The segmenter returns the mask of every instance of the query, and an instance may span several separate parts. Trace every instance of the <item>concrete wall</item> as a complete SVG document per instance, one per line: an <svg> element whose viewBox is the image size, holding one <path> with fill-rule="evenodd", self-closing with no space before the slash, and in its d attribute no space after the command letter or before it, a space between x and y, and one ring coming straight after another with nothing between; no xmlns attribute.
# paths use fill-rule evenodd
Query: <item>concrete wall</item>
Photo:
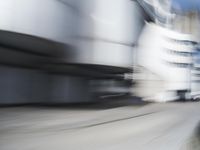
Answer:
<svg viewBox="0 0 200 150"><path fill-rule="evenodd" d="M1 64L0 69L0 105L5 104L17 104L40 103L44 103L48 104L53 103L68 103L85 102L91 100L88 82L90 82L86 79L78 77L73 77L65 75L51 74L50 73L38 70L7 66L2 66Z"/></svg>

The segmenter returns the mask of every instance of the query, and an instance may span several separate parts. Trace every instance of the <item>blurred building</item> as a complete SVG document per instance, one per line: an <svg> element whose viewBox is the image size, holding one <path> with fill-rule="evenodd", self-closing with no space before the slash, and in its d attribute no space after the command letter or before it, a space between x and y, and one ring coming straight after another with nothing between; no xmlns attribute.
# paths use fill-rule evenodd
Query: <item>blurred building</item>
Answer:
<svg viewBox="0 0 200 150"><path fill-rule="evenodd" d="M178 11L171 9L171 1L143 0L145 1L140 1L146 9L147 13L150 8L150 14L153 18L153 23L146 23L145 27L140 37L139 42L137 49L136 56L137 60L135 73L133 75L133 80L135 81L135 85L133 88L135 95L139 96L146 100L162 102L175 100L180 99L189 99L194 98L197 94L198 89L192 88L194 82L196 88L199 83L193 80L193 75L191 72L193 68L195 62L197 67L197 62L194 61L194 57L198 58L199 57L196 51L196 47L199 40L199 13L195 11L190 11L184 12ZM196 90L196 95L191 91Z"/></svg>
<svg viewBox="0 0 200 150"><path fill-rule="evenodd" d="M143 10L136 1L124 0L42 0L2 0L0 3L0 65L0 104L43 103L51 103L84 102L93 100L93 95L98 95L102 93L115 94L127 93L130 86L123 74L132 72L133 55L133 49L144 23L145 18Z"/></svg>
<svg viewBox="0 0 200 150"><path fill-rule="evenodd" d="M195 11L189 11L191 12L186 12L183 14L176 14L176 16L172 23L172 29L179 32L184 33L192 34L192 35L197 37L198 40L200 37L200 23L199 12Z"/></svg>

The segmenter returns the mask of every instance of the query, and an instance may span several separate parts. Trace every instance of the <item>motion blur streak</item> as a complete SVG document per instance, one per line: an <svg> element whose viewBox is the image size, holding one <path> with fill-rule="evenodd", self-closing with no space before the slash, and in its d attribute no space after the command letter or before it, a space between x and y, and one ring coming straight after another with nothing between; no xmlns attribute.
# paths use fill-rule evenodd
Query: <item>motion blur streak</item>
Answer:
<svg viewBox="0 0 200 150"><path fill-rule="evenodd" d="M113 108L113 102L110 104L106 103L106 105L110 105L110 108L106 108L104 104L100 103L83 107L62 107L62 109L55 107L41 107L37 108L29 107L22 107L2 108L0 111L0 130L1 134L0 139L1 150L22 150L33 149L50 150L57 149L62 150L67 149L80 150L78 149L89 150L97 150L101 149L112 150L130 150L134 149L145 150L179 150L195 150L199 149L199 120L200 110L199 112L200 103L177 103L157 104L139 105L130 101L126 101Z"/></svg>
<svg viewBox="0 0 200 150"><path fill-rule="evenodd" d="M129 89L132 83L131 79L125 79L124 74L132 72L133 54L133 46L135 45L144 24L144 17L142 13L142 9L137 2L128 0L94 0L64 0L60 1L54 0L45 0L41 2L40 0L2 0L0 3L0 50L1 76L0 95L2 98L0 104L46 103L71 103L92 101L94 97L98 97L102 95L123 95L129 93Z"/></svg>
<svg viewBox="0 0 200 150"><path fill-rule="evenodd" d="M147 150L195 150L200 149L200 113L199 109L200 91L200 4L199 0L0 0L0 150L31 150L35 149L44 150L64 149L75 150Z"/></svg>

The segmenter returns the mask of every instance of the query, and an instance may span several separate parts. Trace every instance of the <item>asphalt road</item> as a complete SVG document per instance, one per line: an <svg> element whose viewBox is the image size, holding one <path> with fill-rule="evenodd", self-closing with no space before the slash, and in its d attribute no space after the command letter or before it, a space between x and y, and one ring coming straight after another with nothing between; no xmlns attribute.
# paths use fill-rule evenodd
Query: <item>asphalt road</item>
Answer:
<svg viewBox="0 0 200 150"><path fill-rule="evenodd" d="M124 103L114 102L110 103L104 102L86 106L88 105L59 106L29 106L7 107L0 107L0 150L135 150L176 150L180 149L187 150L195 150L200 149L200 127L199 123L200 119L200 102L174 103L156 104L154 103L150 104Z"/></svg>

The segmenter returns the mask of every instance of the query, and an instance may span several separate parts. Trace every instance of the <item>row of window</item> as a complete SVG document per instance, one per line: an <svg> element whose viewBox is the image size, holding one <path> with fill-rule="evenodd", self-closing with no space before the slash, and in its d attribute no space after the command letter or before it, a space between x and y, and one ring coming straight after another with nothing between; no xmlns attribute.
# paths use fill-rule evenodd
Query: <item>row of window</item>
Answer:
<svg viewBox="0 0 200 150"><path fill-rule="evenodd" d="M194 65L187 63L183 63L171 62L167 62L167 64L175 67L182 68L190 68Z"/></svg>
<svg viewBox="0 0 200 150"><path fill-rule="evenodd" d="M181 56L190 57L194 54L191 52L177 51L169 49L166 49L166 52L170 54L173 54Z"/></svg>
<svg viewBox="0 0 200 150"><path fill-rule="evenodd" d="M200 80L192 80L192 82L196 82L194 83L200 82Z"/></svg>
<svg viewBox="0 0 200 150"><path fill-rule="evenodd" d="M170 39L172 38L166 38L166 40L170 41L168 42L173 42L178 44L190 46L196 46L198 43L194 41L184 40Z"/></svg>

